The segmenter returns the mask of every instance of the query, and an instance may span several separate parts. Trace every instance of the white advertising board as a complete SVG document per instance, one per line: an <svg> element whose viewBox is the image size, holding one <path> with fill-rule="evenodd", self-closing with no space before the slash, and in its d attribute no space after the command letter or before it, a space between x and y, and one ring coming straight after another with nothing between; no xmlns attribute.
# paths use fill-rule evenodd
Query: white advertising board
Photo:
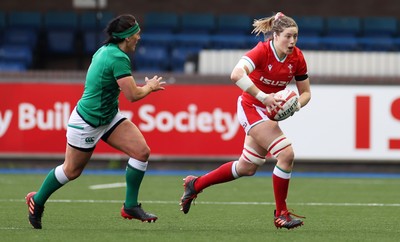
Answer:
<svg viewBox="0 0 400 242"><path fill-rule="evenodd" d="M351 159L374 160L391 160L400 161L400 87L396 86L352 86L321 85L312 87L312 98L309 104L291 118L281 122L281 126L287 136L292 140L297 158L306 159Z"/></svg>

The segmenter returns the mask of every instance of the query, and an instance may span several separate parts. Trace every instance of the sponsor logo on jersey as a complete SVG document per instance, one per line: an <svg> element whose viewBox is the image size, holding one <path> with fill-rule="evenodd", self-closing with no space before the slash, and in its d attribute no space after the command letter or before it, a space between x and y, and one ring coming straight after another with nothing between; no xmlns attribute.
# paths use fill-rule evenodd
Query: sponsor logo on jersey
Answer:
<svg viewBox="0 0 400 242"><path fill-rule="evenodd" d="M286 81L282 81L270 80L266 78L262 77L261 76L260 81L263 82L265 84L273 86L278 86L276 87L280 86L283 87L288 86L286 85L290 82Z"/></svg>

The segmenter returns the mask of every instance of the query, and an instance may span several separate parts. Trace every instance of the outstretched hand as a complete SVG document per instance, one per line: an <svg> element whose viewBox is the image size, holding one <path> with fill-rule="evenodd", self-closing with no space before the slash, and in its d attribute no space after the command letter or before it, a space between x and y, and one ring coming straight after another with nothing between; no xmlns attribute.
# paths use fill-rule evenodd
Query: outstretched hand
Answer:
<svg viewBox="0 0 400 242"><path fill-rule="evenodd" d="M145 77L146 86L147 84L153 92L156 91L163 90L166 88L162 85L165 85L166 83L165 81L161 81L162 79L162 77L158 77L157 75L150 79L147 77Z"/></svg>

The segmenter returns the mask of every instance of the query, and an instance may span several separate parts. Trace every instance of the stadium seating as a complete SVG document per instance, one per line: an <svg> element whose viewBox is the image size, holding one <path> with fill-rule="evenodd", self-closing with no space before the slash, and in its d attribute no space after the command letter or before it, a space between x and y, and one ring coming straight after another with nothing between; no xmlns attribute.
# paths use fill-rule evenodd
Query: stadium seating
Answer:
<svg viewBox="0 0 400 242"><path fill-rule="evenodd" d="M398 20L394 17L365 17L363 20L363 25L362 27L363 31L362 35L365 36L370 36L389 37L393 37L397 35L399 30L398 27Z"/></svg>
<svg viewBox="0 0 400 242"><path fill-rule="evenodd" d="M139 45L154 46L162 46L168 48L173 45L175 44L175 38L174 34L168 33L155 33L151 32L149 33L145 32L141 34L141 38L139 44Z"/></svg>
<svg viewBox="0 0 400 242"><path fill-rule="evenodd" d="M299 28L299 35L303 37L303 36L308 37L315 37L322 36L325 32L325 21L324 17L320 16L297 16L293 17L297 24Z"/></svg>
<svg viewBox="0 0 400 242"><path fill-rule="evenodd" d="M242 14L223 14L216 17L216 22L217 20L215 34L224 35L228 34L233 35L247 35L251 33L252 28L252 20L250 16Z"/></svg>
<svg viewBox="0 0 400 242"><path fill-rule="evenodd" d="M140 23L145 31L145 32L150 33L173 33L178 31L179 27L179 18L178 14L167 12L150 12L145 14L144 19L144 23L142 24Z"/></svg>
<svg viewBox="0 0 400 242"><path fill-rule="evenodd" d="M135 54L132 58L133 60L133 66L135 70L139 72L146 71L164 71L169 69L170 58L169 57L168 49L164 47L148 46L139 46L136 50Z"/></svg>
<svg viewBox="0 0 400 242"><path fill-rule="evenodd" d="M321 40L320 44L322 45L322 49L332 51L332 50L345 51L353 51L360 50L360 46L357 38L352 36L326 36L321 38Z"/></svg>
<svg viewBox="0 0 400 242"><path fill-rule="evenodd" d="M214 35L210 36L210 46L215 49L247 49L248 47L248 41L249 37L245 35L241 35L223 34L216 34L218 35Z"/></svg>
<svg viewBox="0 0 400 242"><path fill-rule="evenodd" d="M391 37L383 36L369 36L365 37L361 37L357 39L360 45L360 48L364 51L395 51L396 49L395 39Z"/></svg>
<svg viewBox="0 0 400 242"><path fill-rule="evenodd" d="M29 30L38 32L41 31L43 24L42 14L40 12L28 11L13 11L8 14L8 23L7 25L9 29L14 29L16 28L25 30Z"/></svg>
<svg viewBox="0 0 400 242"><path fill-rule="evenodd" d="M184 47L193 47L191 48L197 47L203 49L208 48L210 47L211 35L206 34L194 33L181 33L174 35L174 44L175 46Z"/></svg>
<svg viewBox="0 0 400 242"><path fill-rule="evenodd" d="M115 17L115 14L111 12L107 11L84 11L86 12L82 12L79 16L79 23L78 21L79 30L83 32L90 30L98 30L102 31L106 28L108 23Z"/></svg>
<svg viewBox="0 0 400 242"><path fill-rule="evenodd" d="M0 31L4 30L6 26L6 16L5 12L1 11L0 12Z"/></svg>
<svg viewBox="0 0 400 242"><path fill-rule="evenodd" d="M324 48L322 37L318 36L304 36L301 34L299 34L298 43L297 41L297 46L303 50L323 50Z"/></svg>
<svg viewBox="0 0 400 242"><path fill-rule="evenodd" d="M327 17L326 20L326 31L325 35L328 36L333 36L337 37L339 36L356 37L360 35L362 31L361 30L361 18L357 17L345 17L338 16L334 17Z"/></svg>
<svg viewBox="0 0 400 242"><path fill-rule="evenodd" d="M78 25L78 14L74 12L70 11L51 11L45 13L44 18L44 29L46 33L47 45L47 50L50 55L55 54L59 54L70 55L76 53L76 45Z"/></svg>
<svg viewBox="0 0 400 242"><path fill-rule="evenodd" d="M30 48L26 46L15 45L7 44L8 45L4 45L0 46L0 62L5 63L13 63L23 67L22 69L26 69L30 67L32 64L33 57L32 52Z"/></svg>
<svg viewBox="0 0 400 242"><path fill-rule="evenodd" d="M91 55L96 52L98 48L102 45L106 38L106 36L104 32L93 30L87 30L89 31L85 31L82 35L83 49L83 53Z"/></svg>
<svg viewBox="0 0 400 242"><path fill-rule="evenodd" d="M213 14L205 13L185 13L181 15L180 32L183 33L209 34L211 34L217 29L215 16Z"/></svg>
<svg viewBox="0 0 400 242"><path fill-rule="evenodd" d="M146 13L143 19L138 19L142 29L141 37L136 52L133 56L135 70L174 71L183 72L186 59L194 59L202 49L215 49L219 50L234 49L251 49L264 37L251 34L253 20L265 17L242 14L183 13L161 12L155 11ZM58 56L62 58L66 55L90 56L98 49L107 37L103 31L110 20L116 16L113 12L105 11L85 10L81 12L69 11L51 11L43 13L32 11L4 11L0 12L0 46L3 52L0 62L3 69L8 67L14 70L22 70L32 67L32 61L37 53L47 56ZM349 16L318 16L293 16L299 27L299 37L297 46L304 50L347 51L400 51L400 23L398 17L378 16L363 17ZM11 45L16 54L14 60L8 59L7 54ZM6 66L4 58L10 64ZM30 54L25 53L30 48Z"/></svg>
<svg viewBox="0 0 400 242"><path fill-rule="evenodd" d="M80 33L82 37L83 49L84 54L93 54L102 44L105 41L106 37L104 30L107 26L107 24L116 16L112 12L104 11L99 12L91 11L84 11L79 16L78 28Z"/></svg>
<svg viewBox="0 0 400 242"><path fill-rule="evenodd" d="M188 61L197 62L197 56L201 49L202 48L194 47L177 47L172 49L171 54L171 70L175 72L183 72L184 70L185 62Z"/></svg>
<svg viewBox="0 0 400 242"><path fill-rule="evenodd" d="M0 59L0 72L17 72L26 71L27 69L27 68L23 63L16 61L18 62L10 61L1 61Z"/></svg>
<svg viewBox="0 0 400 242"><path fill-rule="evenodd" d="M39 37L39 33L32 29L9 28L7 28L6 32L7 33L3 35L3 44L12 44L26 46L30 48L33 52L36 48L37 42Z"/></svg>

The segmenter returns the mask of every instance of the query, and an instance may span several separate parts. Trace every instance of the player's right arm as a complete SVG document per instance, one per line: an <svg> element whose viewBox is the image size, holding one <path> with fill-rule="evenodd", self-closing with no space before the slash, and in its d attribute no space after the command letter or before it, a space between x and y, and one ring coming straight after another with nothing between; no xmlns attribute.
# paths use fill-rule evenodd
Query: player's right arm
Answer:
<svg viewBox="0 0 400 242"><path fill-rule="evenodd" d="M267 94L260 90L253 82L248 75L254 70L253 66L249 62L243 58L241 58L231 73L231 80L244 91L248 93L257 99L267 107L276 106L281 107L279 103L281 101L284 99L275 98L273 93Z"/></svg>
<svg viewBox="0 0 400 242"><path fill-rule="evenodd" d="M139 100L143 98L149 94L154 91L162 90L166 89L162 86L166 83L162 81L162 77L155 76L151 79L148 79L148 77L145 77L145 82L147 83L143 86L138 86L133 76L127 76L117 80L117 82L122 92L127 99L131 102L133 102Z"/></svg>

